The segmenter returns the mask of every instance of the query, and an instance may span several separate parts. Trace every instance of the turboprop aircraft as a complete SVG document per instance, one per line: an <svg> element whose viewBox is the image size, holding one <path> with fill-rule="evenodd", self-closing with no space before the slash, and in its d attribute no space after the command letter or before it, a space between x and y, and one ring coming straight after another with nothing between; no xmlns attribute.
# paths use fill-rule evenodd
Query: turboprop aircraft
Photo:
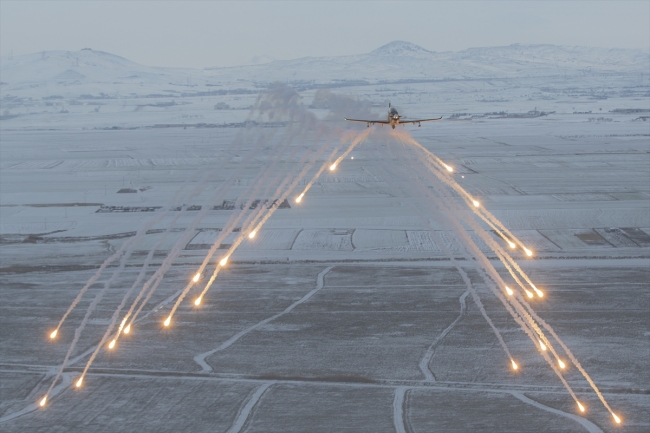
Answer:
<svg viewBox="0 0 650 433"><path fill-rule="evenodd" d="M373 120L353 119L345 118L346 121L367 123L368 128L371 124L390 125L394 130L397 125L402 124L418 124L418 127L420 127L422 122L437 121L442 119L442 117L436 118L427 119L409 120L402 120L402 116L400 116L397 110L388 103L388 109L387 120Z"/></svg>

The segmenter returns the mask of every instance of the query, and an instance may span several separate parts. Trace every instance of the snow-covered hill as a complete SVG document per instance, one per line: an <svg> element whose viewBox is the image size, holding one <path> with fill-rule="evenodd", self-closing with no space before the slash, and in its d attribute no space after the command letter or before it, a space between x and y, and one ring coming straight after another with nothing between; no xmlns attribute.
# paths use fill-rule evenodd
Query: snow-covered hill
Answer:
<svg viewBox="0 0 650 433"><path fill-rule="evenodd" d="M133 95L207 93L220 89L245 88L253 89L274 81L299 82L318 84L363 81L371 83L382 83L406 80L435 80L454 79L540 77L592 73L630 73L647 72L650 67L650 53L639 50L614 49L544 45L513 45L501 47L473 48L458 52L432 52L410 42L394 41L365 54L333 57L308 57L290 60L278 60L236 67L196 69L164 68L143 66L116 55L88 49L75 52L63 51L44 52L2 60L0 67L1 94L27 97L61 95L67 97L104 94L114 97Z"/></svg>
<svg viewBox="0 0 650 433"><path fill-rule="evenodd" d="M119 56L105 52L87 49L74 52L66 51L49 51L1 60L0 79L2 83L2 93L18 93L34 91L45 95L62 94L67 96L102 93L111 95L116 94L140 93L139 88L164 85L191 85L193 76L200 78L203 74L200 70L150 67L141 65Z"/></svg>

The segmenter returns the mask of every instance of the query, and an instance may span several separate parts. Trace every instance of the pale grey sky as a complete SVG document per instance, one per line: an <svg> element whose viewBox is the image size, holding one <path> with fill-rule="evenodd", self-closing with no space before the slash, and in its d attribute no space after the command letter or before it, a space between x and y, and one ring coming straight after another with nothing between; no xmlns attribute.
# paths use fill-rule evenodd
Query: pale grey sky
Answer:
<svg viewBox="0 0 650 433"><path fill-rule="evenodd" d="M410 2L345 1L338 2L294 1L26 1L0 0L0 55L7 56L12 50L14 56L48 50L77 50L86 47L117 54L144 65L186 67L230 66L249 62L254 55L267 55L277 59L288 59L309 56L331 56L365 53L393 40L405 40L434 51L457 51L472 47L491 46L527 43L650 49L650 1L444 1Z"/></svg>

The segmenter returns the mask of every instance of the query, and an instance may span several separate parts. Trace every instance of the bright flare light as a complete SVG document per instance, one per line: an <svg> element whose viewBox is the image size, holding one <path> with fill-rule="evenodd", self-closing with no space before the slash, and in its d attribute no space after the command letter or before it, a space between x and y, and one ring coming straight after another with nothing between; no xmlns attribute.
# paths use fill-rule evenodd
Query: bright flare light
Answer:
<svg viewBox="0 0 650 433"><path fill-rule="evenodd" d="M505 288L508 295L511 295L509 296L513 295L514 292L507 286Z"/></svg>
<svg viewBox="0 0 650 433"><path fill-rule="evenodd" d="M126 326L126 327L123 332L125 333L123 334L128 334L130 331L131 325L130 325Z"/></svg>
<svg viewBox="0 0 650 433"><path fill-rule="evenodd" d="M113 349L115 347L116 341L114 338L109 344L109 349Z"/></svg>
<svg viewBox="0 0 650 433"><path fill-rule="evenodd" d="M531 292L527 290L526 289L526 293L529 298L533 298L533 296L532 292Z"/></svg>
<svg viewBox="0 0 650 433"><path fill-rule="evenodd" d="M39 402L41 403L39 403L41 407L45 406L47 400L47 396L46 396Z"/></svg>
<svg viewBox="0 0 650 433"><path fill-rule="evenodd" d="M164 325L165 327L169 326L171 318L172 317L168 317L164 322Z"/></svg>
<svg viewBox="0 0 650 433"><path fill-rule="evenodd" d="M351 159L352 160L355 158L352 156Z"/></svg>
<svg viewBox="0 0 650 433"><path fill-rule="evenodd" d="M445 167L448 172L453 172L453 168L450 166L445 164Z"/></svg>
<svg viewBox="0 0 650 433"><path fill-rule="evenodd" d="M532 251L526 248L524 248L524 250L527 256L529 256L529 257L533 255Z"/></svg>
<svg viewBox="0 0 650 433"><path fill-rule="evenodd" d="M50 335L50 338L53 339L57 336L58 330L54 330Z"/></svg>
<svg viewBox="0 0 650 433"><path fill-rule="evenodd" d="M516 248L516 244L514 242L510 241L508 241L509 245L511 249L515 249Z"/></svg>
<svg viewBox="0 0 650 433"><path fill-rule="evenodd" d="M542 298L544 295L545 294L538 289L536 288L534 289L538 296L538 297Z"/></svg>
<svg viewBox="0 0 650 433"><path fill-rule="evenodd" d="M547 349L545 344L541 341L539 342L540 346L540 347L542 351L546 351Z"/></svg>
<svg viewBox="0 0 650 433"><path fill-rule="evenodd" d="M304 195L304 193L301 193L295 200L296 203L300 203Z"/></svg>
<svg viewBox="0 0 650 433"><path fill-rule="evenodd" d="M612 413L612 415L616 423L619 424L621 423L621 420L616 414Z"/></svg>
<svg viewBox="0 0 650 433"><path fill-rule="evenodd" d="M195 300L194 304L198 306L199 304L200 306L202 298L200 297Z"/></svg>
<svg viewBox="0 0 650 433"><path fill-rule="evenodd" d="M561 360L558 359L558 363L560 368L563 369L566 367L565 363Z"/></svg>
<svg viewBox="0 0 650 433"><path fill-rule="evenodd" d="M585 409L583 405L579 402L578 401L578 406L581 412L585 412Z"/></svg>
<svg viewBox="0 0 650 433"><path fill-rule="evenodd" d="M514 360L511 360L513 370L517 370L518 369L518 365L516 364Z"/></svg>
<svg viewBox="0 0 650 433"><path fill-rule="evenodd" d="M221 266L225 266L227 264L228 260L228 256L227 256L223 258L219 263Z"/></svg>
<svg viewBox="0 0 650 433"><path fill-rule="evenodd" d="M256 233L256 231L251 231L253 232L249 233L248 237L251 239L253 239L255 237Z"/></svg>
<svg viewBox="0 0 650 433"><path fill-rule="evenodd" d="M193 282L198 282L201 276L200 272L199 274L198 272L193 278Z"/></svg>
<svg viewBox="0 0 650 433"><path fill-rule="evenodd" d="M335 170L337 165L336 164L335 162L334 164L333 164L329 167L330 171L331 171Z"/></svg>
<svg viewBox="0 0 650 433"><path fill-rule="evenodd" d="M480 205L480 203L478 201L474 200L473 201L473 205L478 208Z"/></svg>
<svg viewBox="0 0 650 433"><path fill-rule="evenodd" d="M83 377L84 376L80 377L76 383L76 387L78 388L81 387L83 381Z"/></svg>

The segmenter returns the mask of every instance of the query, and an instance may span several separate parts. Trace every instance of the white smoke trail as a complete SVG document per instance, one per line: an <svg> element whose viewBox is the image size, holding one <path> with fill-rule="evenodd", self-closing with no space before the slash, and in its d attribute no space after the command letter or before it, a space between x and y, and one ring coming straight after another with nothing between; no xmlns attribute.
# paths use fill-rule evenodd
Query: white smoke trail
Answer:
<svg viewBox="0 0 650 433"><path fill-rule="evenodd" d="M478 293L474 287L466 272L456 260L454 255L442 237L440 233L436 233L443 250L459 273L481 314L488 324L494 333L502 348L508 357L510 361L514 363L511 353L501 334L488 315ZM427 197L431 198L431 193L421 181L416 177L414 181L423 197ZM444 225L450 227L447 215L443 212L439 212L437 208L432 211L440 216ZM390 178L389 185L394 182L395 177L399 177L403 179L407 176L403 171L403 166L400 165L395 167L402 169L400 175L393 171L395 176ZM431 221L425 216L421 214L422 219L428 222L432 229ZM406 188L400 192L408 194L412 188ZM415 206L416 210L421 213L420 206ZM465 255L466 260L471 261L469 257ZM428 206L428 201L423 203ZM415 166L414 168L418 169L421 167Z"/></svg>
<svg viewBox="0 0 650 433"><path fill-rule="evenodd" d="M544 335L535 320L538 318L530 315L522 305L515 299L505 299L499 290L494 286L489 285L494 293L502 302L515 318L515 320L525 322L520 324L529 336L537 348L537 343L536 338ZM477 269L482 273L484 268L492 275L492 279L498 283L505 285L487 259L474 244L475 251L481 254L476 256L482 263L482 269ZM576 402L579 404L579 402L559 371L554 363L547 355L543 353L544 357L563 383ZM468 218L463 218L464 221L474 229L475 233L485 233L485 240L489 237L474 221ZM599 397L609 411L614 415L611 409L604 399L601 393L597 392ZM491 239L488 240L492 243L491 247L495 247L499 249L501 253L504 253L496 243ZM455 210L456 214L465 215L460 210L449 207L449 209ZM513 307L517 312L515 317L514 311L509 307L508 303L512 303ZM448 198L443 195L439 197L448 202ZM457 224L458 228L464 231L461 225ZM547 337L542 337L544 341L548 342ZM466 240L470 240L468 235L465 234ZM531 308L524 300L523 304ZM594 383L589 377L588 382ZM433 172L436 168L431 167ZM582 373L587 377L586 372ZM551 329L549 325L547 330ZM559 344L559 338L556 338ZM595 388L595 384L591 387Z"/></svg>
<svg viewBox="0 0 650 433"><path fill-rule="evenodd" d="M136 288L140 283L146 274L147 268L159 246L165 241L167 236L171 231L173 227L182 214L182 212L178 212L178 213L168 226L166 230L161 237L150 250L135 281L130 288L125 294L120 304L114 312L108 327L86 364L81 376L83 378L87 372L97 355L99 351L108 338L116 324L120 313L125 306L128 299ZM114 341L116 342L120 335L123 329L127 319L125 318L121 323ZM184 212L188 207L183 207Z"/></svg>
<svg viewBox="0 0 650 433"><path fill-rule="evenodd" d="M286 91L286 89L275 89L280 91L271 93L269 99L280 102L281 107L275 111L271 111L272 104L265 104L266 100L261 100L259 109L268 114L270 119L274 118L279 111L280 115L289 113L291 121L284 133L284 137L279 140L274 153L271 157L272 165L258 175L258 181L253 181L249 189L255 187L258 183L263 181L271 175L285 150L295 139L317 125L317 119L313 114L306 111L299 103L299 99L294 91ZM235 213L227 225L214 243L202 264L198 273L200 275L204 270L207 263L218 247L241 219L252 203L255 198L254 194L245 206L244 212L239 214ZM163 279L155 275L150 280L157 278L147 296L138 309L130 323L132 322ZM181 292L180 299L184 297L191 288L194 282L190 282ZM180 252L173 249L168 257L173 261ZM286 93L290 94L288 102L281 98L286 98ZM299 125L298 129L293 128L294 123ZM166 269L158 275L164 276ZM178 307L177 300L174 310Z"/></svg>
<svg viewBox="0 0 650 433"><path fill-rule="evenodd" d="M330 146L332 140L327 140L313 155L311 159L311 163L307 164L299 174L294 179L291 185L287 188L283 194L279 194L284 188L290 178L288 175L277 189L272 197L277 197L273 201L262 221L258 224L257 222L264 212L264 208L260 207L258 211L251 214L247 220L242 225L241 233L225 254L226 261L244 240L248 233L259 231L261 227L273 214L279 208L279 204L275 207L274 203L282 203L309 170L318 157ZM200 303L204 295L210 288L224 265L219 262L198 298L196 302ZM186 286L177 300L170 313L167 320L171 319L182 301L192 287ZM218 238L213 245L213 248L222 242ZM303 163L307 155L299 162ZM246 228L253 226L253 231ZM211 258L211 254L208 254L207 259ZM201 269L204 269L205 260Z"/></svg>
<svg viewBox="0 0 650 433"><path fill-rule="evenodd" d="M295 135L293 135L284 143L270 167L266 170L260 173L257 180L252 182L247 193L250 197L244 206L242 212L234 213L231 217L231 219L217 237L204 259L196 275L201 275L217 249L246 214L246 213L253 203L259 189L274 171L281 158L283 150L291 144ZM174 314L182 301L192 288L193 284L189 283L181 292L172 308L170 313L165 321L165 325L168 326ZM223 265L219 263L210 279L209 285L213 282ZM251 219L253 215L263 213L263 205L261 205L256 212L252 212L247 221ZM287 175L279 188L280 190L289 180L291 175ZM229 257L232 247L224 257ZM268 183L267 189L273 184ZM236 242L237 246L242 241ZM240 232L244 233L245 229Z"/></svg>
<svg viewBox="0 0 650 433"><path fill-rule="evenodd" d="M63 362L49 388L46 394L46 398L50 393L63 372L72 353L84 329L93 310L101 300L109 287L118 274L119 273L114 273L105 283L103 288L99 290L88 308L82 321L75 331L73 340L66 354ZM120 268L124 268L126 261L122 261L120 264Z"/></svg>
<svg viewBox="0 0 650 433"><path fill-rule="evenodd" d="M122 245L121 249L108 259L104 263L96 273L91 280L82 290L64 316L59 325L52 335L54 337L59 328L72 309L76 306L85 292L97 279L103 270L118 257L122 257L120 265L111 278L106 283L104 287L98 294L88 308L84 319L75 332L75 338L70 346L60 371L49 390L48 394L60 376L84 328L88 318L101 299L113 280L119 275L124 267L133 247L141 237L149 228L166 216L170 209L168 209L160 215L159 215L137 232L135 237L127 241ZM239 140L234 140L229 149L232 149ZM185 187L185 183L179 192L176 193L175 200ZM122 299L124 303L128 298L129 294ZM207 206L203 206L202 211L207 211ZM194 178L198 175L197 171L190 179ZM194 190L200 190L198 187ZM161 280L159 277L157 283ZM263 117L261 113L259 117Z"/></svg>

